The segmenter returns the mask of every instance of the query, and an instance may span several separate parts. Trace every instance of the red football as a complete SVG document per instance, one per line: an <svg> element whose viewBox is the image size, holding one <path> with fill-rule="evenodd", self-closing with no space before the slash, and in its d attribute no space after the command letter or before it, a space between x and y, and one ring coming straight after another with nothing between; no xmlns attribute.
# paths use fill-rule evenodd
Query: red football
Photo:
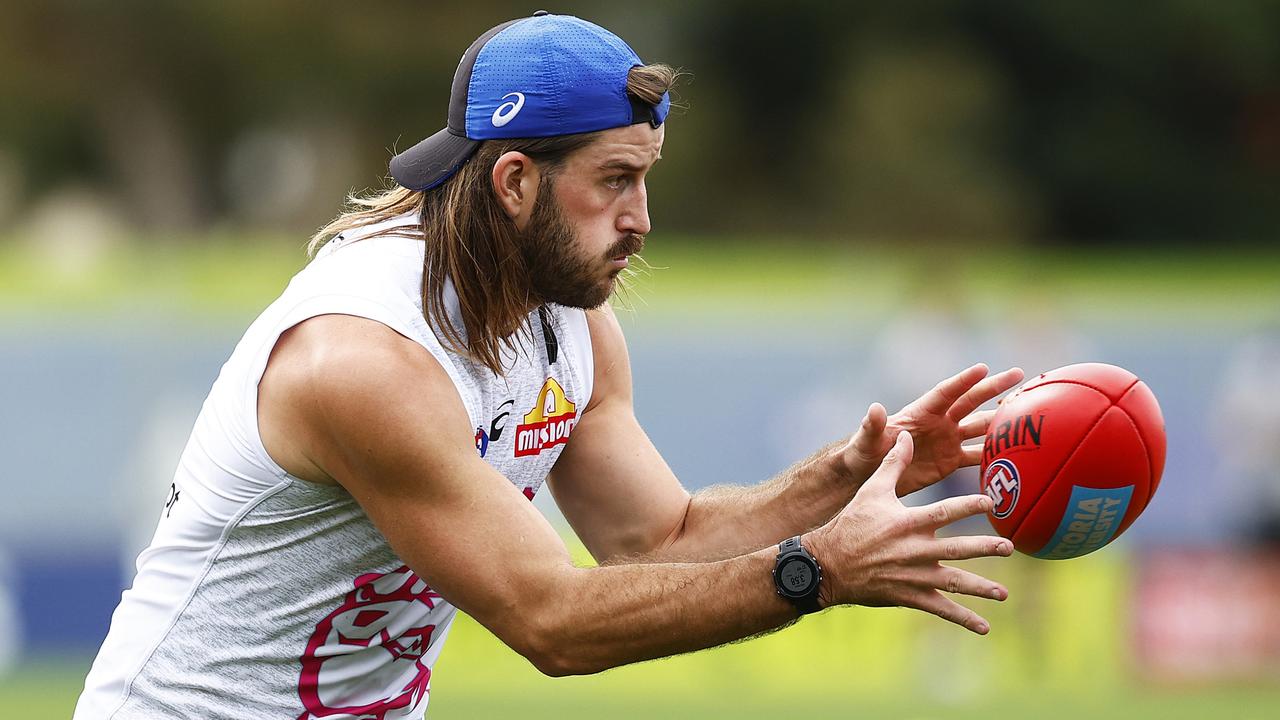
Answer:
<svg viewBox="0 0 1280 720"><path fill-rule="evenodd" d="M1012 540L1017 550L1042 559L1065 559L1092 553L1120 535L1150 503L1162 474L1166 449L1165 426L1159 406L1150 389L1131 372L1109 364L1086 363L1062 367L1032 379L1002 401L985 439L981 471L981 489L996 502L988 516L997 533Z"/></svg>

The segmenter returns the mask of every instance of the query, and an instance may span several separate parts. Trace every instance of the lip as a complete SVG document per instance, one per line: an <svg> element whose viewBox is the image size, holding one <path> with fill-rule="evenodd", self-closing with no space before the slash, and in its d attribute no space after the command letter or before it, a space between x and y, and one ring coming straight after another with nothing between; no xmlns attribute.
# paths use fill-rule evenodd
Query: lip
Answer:
<svg viewBox="0 0 1280 720"><path fill-rule="evenodd" d="M628 256L621 256L623 257L615 258L611 261L614 267L619 268L625 268L629 266L629 261Z"/></svg>

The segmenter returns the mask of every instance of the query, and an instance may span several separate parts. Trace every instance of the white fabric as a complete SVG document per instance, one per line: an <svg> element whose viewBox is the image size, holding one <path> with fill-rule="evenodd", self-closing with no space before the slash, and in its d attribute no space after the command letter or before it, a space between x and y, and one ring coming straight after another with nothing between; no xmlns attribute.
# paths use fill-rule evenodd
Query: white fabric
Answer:
<svg viewBox="0 0 1280 720"><path fill-rule="evenodd" d="M202 408L175 475L176 500L163 512L150 546L139 556L134 584L123 595L76 709L74 720L168 717L233 718L420 718L425 711L431 670L455 613L453 605L433 591L395 555L355 501L342 488L315 485L288 475L265 451L257 429L257 384L281 332L313 316L336 313L370 318L423 345L448 372L477 431L477 450L530 499L539 489L591 395L592 353L584 312L550 305L547 314L559 345L558 359L551 363L536 311L518 350L504 355L506 373L501 377L441 345L423 318L421 295L423 244L410 233L412 217L340 235L294 278L281 296L252 324L221 371ZM402 226L404 235L370 237L375 231Z"/></svg>

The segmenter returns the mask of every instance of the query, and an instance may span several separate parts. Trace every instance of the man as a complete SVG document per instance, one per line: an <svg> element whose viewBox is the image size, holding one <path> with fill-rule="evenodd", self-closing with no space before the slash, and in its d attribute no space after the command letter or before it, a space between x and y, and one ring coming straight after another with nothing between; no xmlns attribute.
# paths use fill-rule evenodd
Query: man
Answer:
<svg viewBox="0 0 1280 720"><path fill-rule="evenodd" d="M605 302L650 228L644 179L660 155L673 71L644 63L616 35L580 19L538 13L485 32L464 54L453 84L447 128L392 159L396 189L362 200L317 235L315 259L247 331L211 390L183 455L166 510L85 685L75 718L196 717L421 717L427 703L430 672L457 608L466 611L546 674L589 673L626 663L709 647L782 626L806 612L847 603L914 606L985 634L988 624L938 591L1003 600L1003 586L937 561L1011 553L1009 541L993 537L935 538L937 528L990 507L985 496L960 497L909 510L896 499L978 459L980 448L960 445L985 433L991 414L974 411L1021 379L1016 369L989 378L979 365L948 379L892 418L874 404L856 433L760 486L688 495L648 440L633 415L629 361L621 330ZM600 567L574 567L561 540L529 502L544 482Z"/></svg>

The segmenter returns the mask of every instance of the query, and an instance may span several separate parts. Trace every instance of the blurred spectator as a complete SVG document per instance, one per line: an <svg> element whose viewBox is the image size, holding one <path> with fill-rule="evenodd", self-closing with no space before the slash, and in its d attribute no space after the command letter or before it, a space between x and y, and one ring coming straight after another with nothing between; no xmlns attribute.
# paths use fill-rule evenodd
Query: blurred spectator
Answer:
<svg viewBox="0 0 1280 720"><path fill-rule="evenodd" d="M0 678L4 677L17 667L22 647L22 629L16 599L17 578L12 569L12 565L4 548L0 545Z"/></svg>
<svg viewBox="0 0 1280 720"><path fill-rule="evenodd" d="M1004 304L999 319L990 326L990 340L986 343L994 362L1019 366L1024 370L1028 379L1053 369L1075 363L1101 361L1094 343L1067 318L1053 295L1045 290L1047 281L1032 275L1021 277L1007 294L1016 300Z"/></svg>
<svg viewBox="0 0 1280 720"><path fill-rule="evenodd" d="M82 280L98 270L100 262L114 248L126 242L129 231L117 205L104 193L87 186L66 186L48 194L30 209L20 236L33 254L40 258L53 277L66 281Z"/></svg>
<svg viewBox="0 0 1280 720"><path fill-rule="evenodd" d="M1218 448L1219 480L1213 487L1225 489L1233 495L1233 514L1238 517L1246 538L1254 542L1280 547L1280 325L1274 325L1248 337L1234 345L1223 372L1222 381L1212 419L1214 445Z"/></svg>
<svg viewBox="0 0 1280 720"><path fill-rule="evenodd" d="M891 415L918 398L939 382L986 358L981 347L971 301L962 277L957 277L958 267L946 253L938 253L920 264L910 276L910 284L902 293L902 305L873 343L869 374L875 399L882 403ZM944 497L977 492L976 469L962 468L935 485L916 494L909 502L921 505ZM948 531L965 532L963 523Z"/></svg>

